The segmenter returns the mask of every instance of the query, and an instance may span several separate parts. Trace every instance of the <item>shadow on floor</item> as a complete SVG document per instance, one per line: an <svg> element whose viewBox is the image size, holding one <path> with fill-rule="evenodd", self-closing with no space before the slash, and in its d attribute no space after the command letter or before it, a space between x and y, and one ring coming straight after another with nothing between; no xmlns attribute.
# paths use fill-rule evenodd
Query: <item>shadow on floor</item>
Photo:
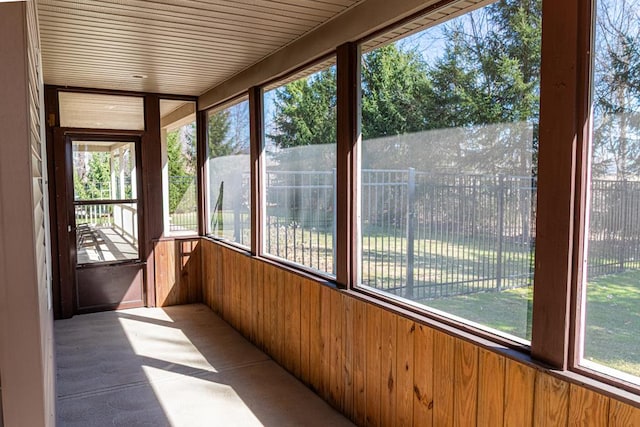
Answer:
<svg viewBox="0 0 640 427"><path fill-rule="evenodd" d="M204 305L197 304L157 309L136 309L92 314L56 321L55 326L58 373L58 420L60 426L150 425L157 426L219 426L242 425L289 426L332 426L351 425L349 421L241 336Z"/></svg>

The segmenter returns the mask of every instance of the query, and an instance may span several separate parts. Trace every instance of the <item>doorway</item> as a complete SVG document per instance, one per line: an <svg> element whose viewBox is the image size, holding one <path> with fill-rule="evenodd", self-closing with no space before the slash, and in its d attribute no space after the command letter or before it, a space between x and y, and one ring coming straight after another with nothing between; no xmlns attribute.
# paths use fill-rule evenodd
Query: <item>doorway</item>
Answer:
<svg viewBox="0 0 640 427"><path fill-rule="evenodd" d="M59 135L64 145L64 167L56 169L64 173L65 191L61 201L64 214L60 216L66 224L66 232L60 235L61 252L65 252L68 269L67 280L62 280L61 294L68 296L63 302L63 311L70 315L100 311L144 306L145 300L144 224L143 217L140 136L121 134L73 134Z"/></svg>

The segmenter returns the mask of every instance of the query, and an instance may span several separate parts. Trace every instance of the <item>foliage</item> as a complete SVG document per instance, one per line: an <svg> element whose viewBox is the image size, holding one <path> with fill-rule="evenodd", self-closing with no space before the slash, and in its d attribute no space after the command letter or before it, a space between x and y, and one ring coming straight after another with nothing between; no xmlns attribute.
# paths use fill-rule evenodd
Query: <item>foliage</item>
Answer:
<svg viewBox="0 0 640 427"><path fill-rule="evenodd" d="M596 47L594 79L594 160L592 169L595 176L613 176L617 179L626 180L640 173L640 96L640 30L638 23L640 9L638 0L627 0L623 1L598 2L596 29Z"/></svg>
<svg viewBox="0 0 640 427"><path fill-rule="evenodd" d="M419 45L411 47L399 42L378 48L364 55L362 62L362 130L364 140L388 138L379 149L379 157L384 157L389 168L395 160L404 158L414 165L431 164L434 157L442 156L448 160L457 159L454 167L483 172L515 172L530 173L537 142L537 127L539 104L539 76L541 21L541 0L503 0L492 5L465 15L427 34L444 39L440 55L431 61L420 52ZM279 148L335 143L335 69L331 68L313 76L287 84L276 92L273 135L269 135ZM432 143L424 137L419 151L402 139L390 138L430 130L446 128L464 129L463 133L455 133L456 142L444 144ZM504 123L514 125L488 128L482 126Z"/></svg>
<svg viewBox="0 0 640 427"><path fill-rule="evenodd" d="M74 191L76 200L101 199L107 199L112 198L110 191L111 178L110 171L110 155L106 152L91 152L88 156L88 162L83 158L81 167L74 167Z"/></svg>
<svg viewBox="0 0 640 427"><path fill-rule="evenodd" d="M331 67L311 76L294 81L275 91L275 105L276 113L274 119L276 132L268 137L280 148L335 143L336 135L336 78L335 67Z"/></svg>
<svg viewBox="0 0 640 427"><path fill-rule="evenodd" d="M187 173L187 158L183 153L182 145L179 139L179 131L174 131L167 134L167 150L169 182L169 212L173 213L181 202L189 187L191 181L187 179L180 179L183 177L194 176Z"/></svg>
<svg viewBox="0 0 640 427"><path fill-rule="evenodd" d="M428 72L433 85L432 126L437 128L503 124L513 125L488 128L482 126L480 132L469 131L467 137L472 142L461 140L459 149L464 153L465 168L487 172L503 172L528 174L532 172L532 159L537 151L537 126L539 115L539 87L541 36L541 0L504 0L469 14L445 26L443 31L446 41L443 55Z"/></svg>
<svg viewBox="0 0 640 427"><path fill-rule="evenodd" d="M230 155L233 153L233 146L227 142L227 135L229 131L229 114L228 110L223 110L213 114L209 117L207 129L208 157L212 158Z"/></svg>
<svg viewBox="0 0 640 427"><path fill-rule="evenodd" d="M401 51L397 45L393 44L382 47L364 55L362 67L362 117L363 139L370 139L386 136L403 134L424 130L428 120L425 110L431 105L429 78L427 74L426 64L416 50Z"/></svg>

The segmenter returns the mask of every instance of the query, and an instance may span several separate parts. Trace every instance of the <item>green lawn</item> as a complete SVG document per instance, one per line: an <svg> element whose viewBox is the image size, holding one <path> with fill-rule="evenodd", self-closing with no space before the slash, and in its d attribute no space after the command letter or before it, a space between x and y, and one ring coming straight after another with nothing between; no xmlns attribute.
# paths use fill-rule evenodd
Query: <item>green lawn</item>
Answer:
<svg viewBox="0 0 640 427"><path fill-rule="evenodd" d="M587 292L587 301L585 343L585 359L635 375L640 377L640 343L639 339L640 325L640 270L632 270L622 273L603 276L590 281ZM426 305L522 338L530 339L530 307L532 296L532 288L522 288L500 292L491 292L422 301Z"/></svg>

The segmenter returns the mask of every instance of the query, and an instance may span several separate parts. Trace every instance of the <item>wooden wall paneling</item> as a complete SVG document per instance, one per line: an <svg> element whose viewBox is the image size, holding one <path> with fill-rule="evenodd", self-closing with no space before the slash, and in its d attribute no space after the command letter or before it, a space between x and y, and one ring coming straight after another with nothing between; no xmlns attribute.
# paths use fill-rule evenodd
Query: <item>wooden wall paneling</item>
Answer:
<svg viewBox="0 0 640 427"><path fill-rule="evenodd" d="M303 278L300 282L300 379L307 385L311 385L311 290L313 286L318 286L311 281Z"/></svg>
<svg viewBox="0 0 640 427"><path fill-rule="evenodd" d="M437 426L453 426L455 367L454 361L455 355L455 338L441 332L434 332L434 353L433 374L434 378L433 389L434 393L433 400L433 423Z"/></svg>
<svg viewBox="0 0 640 427"><path fill-rule="evenodd" d="M251 307L254 326L252 340L259 348L264 349L264 308L263 304L264 298L264 291L263 262L254 262L251 269L252 302Z"/></svg>
<svg viewBox="0 0 640 427"><path fill-rule="evenodd" d="M578 385L571 384L569 395L569 409L568 424L572 426L576 425L585 426L607 426L609 418L609 408L610 400L608 397L587 389Z"/></svg>
<svg viewBox="0 0 640 427"><path fill-rule="evenodd" d="M535 384L534 399L534 426L555 426L566 425L568 420L569 383L557 378L543 372L537 372Z"/></svg>
<svg viewBox="0 0 640 427"><path fill-rule="evenodd" d="M504 357L490 351L480 348L479 353L478 378L478 392L477 425L484 426L502 426L504 423L504 404L506 365L506 361Z"/></svg>
<svg viewBox="0 0 640 427"><path fill-rule="evenodd" d="M352 361L352 377L353 399L353 414L352 418L357 425L364 425L366 421L366 396L365 392L366 382L367 328L367 304L357 299L352 299L351 311L351 321L353 328Z"/></svg>
<svg viewBox="0 0 640 427"><path fill-rule="evenodd" d="M275 359L279 358L279 352L277 352L277 309L280 305L277 299L277 270L272 266L268 264L264 264L264 299L265 321L265 330L266 334L265 339L265 347L268 353Z"/></svg>
<svg viewBox="0 0 640 427"><path fill-rule="evenodd" d="M204 300L213 307L222 301L226 316L244 322L244 334L255 334L255 342L262 342L266 352L359 425L495 425L516 426L581 424L590 425L632 426L640 424L640 409L613 399L496 353L400 316L395 313L279 267L247 256L204 239L201 244L203 291ZM163 241L157 252L158 265L170 263L171 244ZM234 286L239 292L234 296Z"/></svg>
<svg viewBox="0 0 640 427"><path fill-rule="evenodd" d="M222 264L220 266L220 274L219 278L220 282L221 317L231 324L233 324L233 317L230 291L231 287L230 285L233 280L233 275L234 267L232 263L233 259L233 252L224 250L222 250L220 254L220 260Z"/></svg>
<svg viewBox="0 0 640 427"><path fill-rule="evenodd" d="M513 360L507 359L506 366L504 417L504 426L531 426L533 421L533 415L534 391L536 371L535 370Z"/></svg>
<svg viewBox="0 0 640 427"><path fill-rule="evenodd" d="M397 324L397 347L396 414L396 419L393 425L402 426L409 426L413 425L413 417L414 359L414 338L416 326L414 322L403 317L398 317Z"/></svg>
<svg viewBox="0 0 640 427"><path fill-rule="evenodd" d="M367 321L366 334L366 384L365 388L366 402L366 425L373 426L377 426L381 425L381 413L380 409L381 403L381 395L380 382L382 339L381 328L382 314L383 310L376 306L368 304L366 310Z"/></svg>
<svg viewBox="0 0 640 427"><path fill-rule="evenodd" d="M343 402L342 406L344 414L351 419L354 419L354 399L353 376L353 358L354 354L353 350L354 330L354 307L357 301L342 293L340 293L343 305L342 314L342 348L343 372L342 376L343 386Z"/></svg>
<svg viewBox="0 0 640 427"><path fill-rule="evenodd" d="M478 388L478 347L466 341L456 339L454 349L455 349L454 364L454 425L459 426L475 426L477 422Z"/></svg>
<svg viewBox="0 0 640 427"><path fill-rule="evenodd" d="M434 351L433 340L434 330L424 325L416 324L414 335L414 363L413 404L413 421L414 425L429 427L433 425L433 396L434 374L433 370L434 362Z"/></svg>
<svg viewBox="0 0 640 427"><path fill-rule="evenodd" d="M222 317L223 313L223 290L222 286L224 274L223 256L224 250L221 246L211 243L209 244L215 248L212 252L212 269L214 273L214 279L212 283L212 291L211 295L214 302L214 311Z"/></svg>
<svg viewBox="0 0 640 427"><path fill-rule="evenodd" d="M383 309L381 319L381 370L380 374L381 404L381 424L386 426L395 424L396 416L397 366L396 368L397 358L397 323L398 315L389 311Z"/></svg>
<svg viewBox="0 0 640 427"><path fill-rule="evenodd" d="M168 282L169 278L167 276L169 269L165 267L166 261L166 243L161 241L157 241L153 243L154 249L154 257L155 281L156 293L155 297L156 299L155 304L160 307L161 307L166 297L161 290L164 289L163 284Z"/></svg>
<svg viewBox="0 0 640 427"><path fill-rule="evenodd" d="M202 290L201 286L202 280L202 271L200 239L199 238L190 241L190 247L191 253L187 264L190 281L189 286L189 299L193 302L202 302Z"/></svg>
<svg viewBox="0 0 640 427"><path fill-rule="evenodd" d="M179 283L179 300L175 304L196 303L202 301L201 284L201 253L199 245L199 237L198 239L180 240L176 240L176 245L179 251Z"/></svg>
<svg viewBox="0 0 640 427"><path fill-rule="evenodd" d="M250 340L252 334L251 330L252 324L251 308L252 298L252 288L251 283L252 277L251 270L253 263L249 257L243 254L242 268L244 269L243 274L243 282L240 290L241 312L241 330L244 336Z"/></svg>
<svg viewBox="0 0 640 427"><path fill-rule="evenodd" d="M155 299L154 304L161 307L174 305L195 303L203 301L203 274L202 269L203 263L201 246L198 239L162 240L153 242L153 261L152 265L154 269L153 282Z"/></svg>
<svg viewBox="0 0 640 427"><path fill-rule="evenodd" d="M310 362L309 377L310 386L317 394L322 395L323 374L322 369L322 353L321 316L321 298L320 296L321 288L320 284L309 282L308 291L309 323L309 358Z"/></svg>
<svg viewBox="0 0 640 427"><path fill-rule="evenodd" d="M331 336L330 341L330 360L329 364L330 376L330 386L329 401L335 408L343 408L344 390L344 379L343 374L344 360L343 337L343 314L344 310L342 294L334 289L330 290L330 311L331 315L330 332Z"/></svg>
<svg viewBox="0 0 640 427"><path fill-rule="evenodd" d="M622 427L631 427L640 425L640 409L619 401L611 400L609 408L609 426Z"/></svg>
<svg viewBox="0 0 640 427"><path fill-rule="evenodd" d="M248 305L249 299L249 283L251 276L251 265L250 258L245 255L237 252L236 257L237 261L236 266L238 270L239 279L235 286L236 303L239 309L238 312L238 323L240 332L247 338L249 335L249 321L250 321Z"/></svg>
<svg viewBox="0 0 640 427"><path fill-rule="evenodd" d="M285 330L284 353L285 353L289 371L295 376L300 378L301 372L301 289L302 279L296 275L288 275L286 282L283 282L285 314L285 322L284 326Z"/></svg>
<svg viewBox="0 0 640 427"><path fill-rule="evenodd" d="M331 360L331 343L332 339L331 322L331 292L333 291L326 286L320 286L320 338L320 363L321 381L318 386L319 395L329 401L330 396L331 384L330 380L331 368L330 364Z"/></svg>
<svg viewBox="0 0 640 427"><path fill-rule="evenodd" d="M283 365L286 357L285 352L285 297L287 290L286 283L285 283L289 275L285 270L275 267L277 275L275 292L272 292L272 304L275 304L276 310L276 342L277 347L276 352L277 357L276 361Z"/></svg>
<svg viewBox="0 0 640 427"><path fill-rule="evenodd" d="M203 239L201 242L202 260L202 289L203 303L213 310L211 294L212 282L212 277L213 273L212 268L212 253L214 246L208 243L208 241Z"/></svg>
<svg viewBox="0 0 640 427"><path fill-rule="evenodd" d="M227 315L232 326L239 330L240 328L240 314L239 293L239 289L242 283L242 272L238 260L238 254L234 251L228 251L228 261L225 278L224 277L228 302L226 315Z"/></svg>

